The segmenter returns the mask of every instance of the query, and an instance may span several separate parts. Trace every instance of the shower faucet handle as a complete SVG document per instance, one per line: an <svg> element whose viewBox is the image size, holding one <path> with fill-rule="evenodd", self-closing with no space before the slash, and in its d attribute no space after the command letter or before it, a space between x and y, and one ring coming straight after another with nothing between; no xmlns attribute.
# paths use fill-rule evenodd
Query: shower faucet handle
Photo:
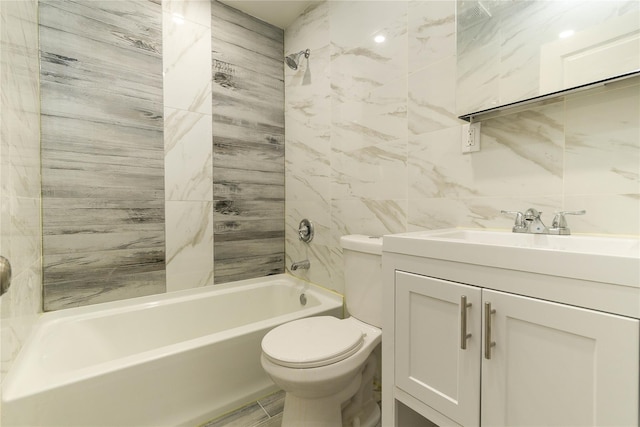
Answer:
<svg viewBox="0 0 640 427"><path fill-rule="evenodd" d="M304 242L308 243L313 239L314 235L314 227L312 222L307 219L304 219L299 223L298 230L299 239Z"/></svg>

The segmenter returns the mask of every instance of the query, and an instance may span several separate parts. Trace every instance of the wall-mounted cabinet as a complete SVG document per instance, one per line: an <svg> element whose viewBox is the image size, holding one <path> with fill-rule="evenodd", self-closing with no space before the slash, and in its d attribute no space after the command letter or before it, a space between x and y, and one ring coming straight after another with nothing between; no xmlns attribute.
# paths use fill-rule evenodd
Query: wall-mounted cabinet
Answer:
<svg viewBox="0 0 640 427"><path fill-rule="evenodd" d="M456 56L457 64L456 105L459 115L463 118L523 102L623 76L640 70L640 12L637 0L578 2L570 0L545 1L541 0L519 1L486 0L479 1L458 0L456 6Z"/></svg>

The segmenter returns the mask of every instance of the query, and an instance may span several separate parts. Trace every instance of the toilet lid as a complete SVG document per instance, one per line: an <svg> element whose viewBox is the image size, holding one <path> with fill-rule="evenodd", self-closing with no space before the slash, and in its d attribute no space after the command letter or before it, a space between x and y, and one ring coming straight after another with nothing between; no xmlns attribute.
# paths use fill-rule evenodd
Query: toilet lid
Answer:
<svg viewBox="0 0 640 427"><path fill-rule="evenodd" d="M302 319L287 323L276 328L267 333L262 341L262 348L264 355L274 363L282 366L296 368L310 368L324 366L341 361L358 351L363 342L363 332L353 325L330 316L321 316Z"/></svg>

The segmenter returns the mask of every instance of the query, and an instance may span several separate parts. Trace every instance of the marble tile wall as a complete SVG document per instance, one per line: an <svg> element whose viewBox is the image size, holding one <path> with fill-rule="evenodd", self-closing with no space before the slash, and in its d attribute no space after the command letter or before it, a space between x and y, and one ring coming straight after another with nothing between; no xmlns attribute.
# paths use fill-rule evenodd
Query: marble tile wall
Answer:
<svg viewBox="0 0 640 427"><path fill-rule="evenodd" d="M283 73L283 31L215 1L211 3L212 27L211 51L212 65L213 169L214 274L216 283L281 273L284 269L284 100Z"/></svg>
<svg viewBox="0 0 640 427"><path fill-rule="evenodd" d="M342 264L339 236L347 233L380 234L461 226L510 230L513 220L501 215L499 210L522 210L532 206L544 212L543 220L550 223L553 211L586 209L588 215L568 218L574 234L640 235L640 80L631 80L546 105L482 122L481 152L463 155L460 150L461 121L456 117L456 66L455 1L414 1L402 2L325 2L308 9L285 33L285 53L311 48L310 60L295 72L285 68L286 165L286 262L308 258L312 268L295 274L343 293ZM316 236L309 246L297 240L297 223L305 216L316 224ZM381 44L374 43L373 36L380 34L387 38Z"/></svg>
<svg viewBox="0 0 640 427"><path fill-rule="evenodd" d="M211 6L209 1L195 0L163 0L163 37L165 176L166 264L167 291L171 291L209 285L213 284L213 175L211 45Z"/></svg>
<svg viewBox="0 0 640 427"><path fill-rule="evenodd" d="M126 2L88 1L39 1L40 22L43 230L44 308L51 310L165 292L165 221L163 119L162 8L160 0Z"/></svg>
<svg viewBox="0 0 640 427"><path fill-rule="evenodd" d="M11 288L0 299L0 384L11 366L38 315L42 309L42 271L41 267L42 259L40 215L40 161L38 62L37 1L0 1L0 210L0 254L11 261L13 276Z"/></svg>

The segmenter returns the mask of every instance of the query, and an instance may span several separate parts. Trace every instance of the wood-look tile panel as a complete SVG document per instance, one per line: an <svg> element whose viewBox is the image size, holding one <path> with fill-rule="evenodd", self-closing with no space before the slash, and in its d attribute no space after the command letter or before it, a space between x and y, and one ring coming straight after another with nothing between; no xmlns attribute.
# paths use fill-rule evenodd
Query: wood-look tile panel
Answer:
<svg viewBox="0 0 640 427"><path fill-rule="evenodd" d="M252 51L271 59L282 61L282 56L284 43L283 30L259 20L223 4L217 1L213 1L211 9L212 15L212 41L213 39L212 47L215 52L215 41L219 40L233 44L244 49Z"/></svg>
<svg viewBox="0 0 640 427"><path fill-rule="evenodd" d="M215 283L226 283L232 281L261 277L283 273L284 257L284 252L278 248L274 248L276 252L272 255L265 254L261 254L255 257L247 256L240 258L236 258L216 260L216 270Z"/></svg>
<svg viewBox="0 0 640 427"><path fill-rule="evenodd" d="M94 274L82 274L77 281L66 281L64 286L49 286L44 288L44 297L47 302L47 311L55 310L137 297L158 294L157 283L164 280L165 275L164 266L161 270L140 272L126 271L122 273L118 272L113 269L95 270ZM73 293L68 291L73 288Z"/></svg>
<svg viewBox="0 0 640 427"><path fill-rule="evenodd" d="M268 24L256 18L246 14L240 13L236 9L214 0L211 5L211 10L213 19L212 24L221 25L225 22L234 24L241 27L259 34L260 37L266 37L283 44L283 30L277 27Z"/></svg>
<svg viewBox="0 0 640 427"><path fill-rule="evenodd" d="M265 200L271 199L280 200L284 197L284 192L285 190L283 186L277 186L273 185L252 183L251 185L245 185L235 182L230 182L221 181L214 183L214 192L218 200L256 200L260 199Z"/></svg>
<svg viewBox="0 0 640 427"><path fill-rule="evenodd" d="M162 67L162 9L160 1L143 0L132 2L97 1L44 1L39 2L40 13L43 227L44 308L51 310L157 293L165 291L164 214L164 165Z"/></svg>
<svg viewBox="0 0 640 427"><path fill-rule="evenodd" d="M212 61L214 196L214 238L215 282L219 283L284 272L284 128L283 31L214 1L212 5Z"/></svg>

